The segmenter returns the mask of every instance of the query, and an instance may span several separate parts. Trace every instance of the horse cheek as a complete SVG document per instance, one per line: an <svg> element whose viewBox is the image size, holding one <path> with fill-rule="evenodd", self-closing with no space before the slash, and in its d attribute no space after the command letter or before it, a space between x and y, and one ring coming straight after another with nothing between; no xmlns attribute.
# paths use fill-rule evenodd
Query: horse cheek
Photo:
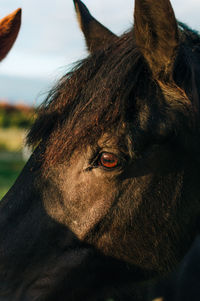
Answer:
<svg viewBox="0 0 200 301"><path fill-rule="evenodd" d="M53 219L69 228L74 233L78 239L84 241L86 237L94 228L107 214L115 201L116 201L119 189L113 179L109 180L99 175L99 173L86 172L80 168L77 163L77 167L73 165L66 170L59 172L59 181L58 177L55 185L57 188L59 197L49 207L49 203L44 206L47 212Z"/></svg>

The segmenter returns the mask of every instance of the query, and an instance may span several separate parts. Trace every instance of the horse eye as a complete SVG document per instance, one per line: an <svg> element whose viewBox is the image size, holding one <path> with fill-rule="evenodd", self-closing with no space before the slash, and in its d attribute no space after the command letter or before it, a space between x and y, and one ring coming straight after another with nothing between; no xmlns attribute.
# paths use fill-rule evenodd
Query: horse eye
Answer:
<svg viewBox="0 0 200 301"><path fill-rule="evenodd" d="M119 164L119 158L115 155L111 153L110 153L105 152L101 153L98 159L98 165L108 168L112 169L113 168L117 167Z"/></svg>

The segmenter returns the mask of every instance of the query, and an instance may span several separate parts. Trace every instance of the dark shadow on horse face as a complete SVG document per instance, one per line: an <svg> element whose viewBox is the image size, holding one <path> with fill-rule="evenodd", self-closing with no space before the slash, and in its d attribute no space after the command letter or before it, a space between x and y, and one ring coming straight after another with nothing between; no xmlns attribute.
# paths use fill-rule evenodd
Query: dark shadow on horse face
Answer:
<svg viewBox="0 0 200 301"><path fill-rule="evenodd" d="M102 137L95 146L85 148L75 151L70 160L49 169L47 186L43 190L43 199L46 212L55 220L66 226L82 241L89 243L104 254L114 258L121 259L142 269L160 273L164 273L178 262L188 248L197 232L197 218L199 214L198 204L199 200L199 186L196 177L198 173L197 161L189 160L187 150L178 147L171 137L160 144L151 144L142 152L138 154L134 148L134 138L123 133L117 136L116 131ZM114 154L119 160L119 165L113 170L99 164L99 158L105 153ZM132 149L125 148L125 140L133 141ZM52 195L56 190L59 197L55 198L48 198L49 191Z"/></svg>
<svg viewBox="0 0 200 301"><path fill-rule="evenodd" d="M194 167L188 162L184 162L184 155L181 159L178 151L174 155L174 145L166 142L162 145L154 145L149 147L142 156L133 158L128 160L128 156L134 156L133 150L129 151L124 147L125 143L120 147L120 141L125 138L126 134L122 130L120 135L116 137L105 135L98 141L98 145L75 151L69 162L58 164L48 170L48 174L43 174L41 161L44 150L39 146L36 150L13 187L1 203L0 222L1 235L0 240L0 300L36 300L62 300L67 295L69 300L104 300L113 296L117 300L132 300L136 290L132 284L164 273L177 263L188 248L195 233L194 200L191 200L190 189L194 190ZM115 170L109 170L95 163L99 152L114 153L120 160L120 164ZM120 294L117 290L116 286L120 286ZM131 286L134 292L129 291Z"/></svg>
<svg viewBox="0 0 200 301"><path fill-rule="evenodd" d="M127 286L142 279L148 278L149 274L154 274L154 271L145 271L136 266L131 265L123 261L104 255L100 250L78 238L76 234L72 232L66 223L62 225L59 217L57 221L56 213L67 220L66 210L61 204L67 201L62 197L58 187L49 179L44 179L41 175L40 151L38 148L34 153L15 184L1 203L1 210L0 227L1 231L0 244L0 300L13 300L17 301L28 300L55 300L62 301L67 295L67 300L103 300L111 298L116 295L115 300L121 300L122 296L128 300L132 300L133 295L137 292L127 291ZM121 293L116 292L120 286ZM51 216L53 212L56 214L51 217ZM57 205L55 213L54 208Z"/></svg>

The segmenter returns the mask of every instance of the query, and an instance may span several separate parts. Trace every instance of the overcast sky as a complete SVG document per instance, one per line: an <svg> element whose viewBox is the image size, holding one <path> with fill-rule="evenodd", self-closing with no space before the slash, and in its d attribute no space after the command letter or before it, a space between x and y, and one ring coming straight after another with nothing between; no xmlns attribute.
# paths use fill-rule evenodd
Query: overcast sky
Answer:
<svg viewBox="0 0 200 301"><path fill-rule="evenodd" d="M38 90L46 89L48 83L64 74L70 67L72 63L82 58L86 55L84 40L78 26L74 11L73 0L43 0L39 1L31 0L0 0L0 17L3 17L19 7L23 8L23 20L21 30L18 39L8 57L1 63L0 70L0 98L3 97L21 99L26 98L30 101L34 100L38 82ZM134 1L132 0L85 0L84 2L88 7L93 15L116 34L120 34L132 26ZM172 4L178 19L186 23L195 29L200 30L200 0L172 0ZM15 96L15 91L10 92L14 80L9 82L9 77L13 79L17 77L22 79L21 84L17 83L18 89ZM24 91L27 90L27 96L18 93L23 90L23 78L29 79L30 87L27 84ZM31 91L31 82L35 81L34 92ZM4 80L4 85L1 85L1 79ZM6 88L8 92L6 96Z"/></svg>

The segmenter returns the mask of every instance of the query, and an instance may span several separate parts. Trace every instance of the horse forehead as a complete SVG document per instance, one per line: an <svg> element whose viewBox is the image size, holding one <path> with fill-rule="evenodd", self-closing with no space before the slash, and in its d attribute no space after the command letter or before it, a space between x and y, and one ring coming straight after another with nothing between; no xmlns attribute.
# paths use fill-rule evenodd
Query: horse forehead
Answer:
<svg viewBox="0 0 200 301"><path fill-rule="evenodd" d="M104 133L103 134L97 142L98 145L103 147L104 145L112 147L113 145L117 145L122 138L122 137L126 136L129 132L127 127L127 123L124 121L121 123L116 127L110 128L110 130Z"/></svg>

